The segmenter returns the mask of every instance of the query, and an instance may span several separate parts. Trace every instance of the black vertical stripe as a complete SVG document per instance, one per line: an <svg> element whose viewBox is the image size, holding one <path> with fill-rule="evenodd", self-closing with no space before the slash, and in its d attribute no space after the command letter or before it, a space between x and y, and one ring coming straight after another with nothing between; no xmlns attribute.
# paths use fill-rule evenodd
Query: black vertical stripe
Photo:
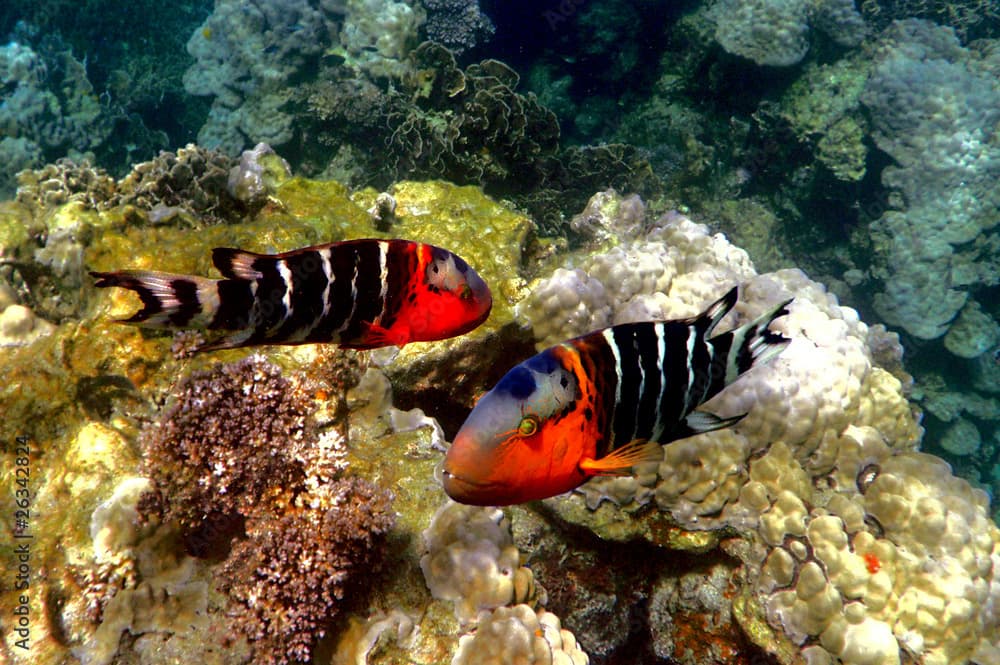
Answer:
<svg viewBox="0 0 1000 665"><path fill-rule="evenodd" d="M639 360L643 373L643 388L639 398L634 438L647 439L651 437L658 416L659 406L659 392L663 377L658 361L658 354L655 324L644 323L635 325L635 334L639 355Z"/></svg>
<svg viewBox="0 0 1000 665"><path fill-rule="evenodd" d="M417 266L417 258L418 244L401 240L390 240L388 247L386 261L387 278L386 293L386 300L380 326L390 328L395 324L405 303L405 299L409 296L412 278Z"/></svg>
<svg viewBox="0 0 1000 665"><path fill-rule="evenodd" d="M280 328L271 335L270 340L278 342L289 338L299 331L310 327L322 316L323 306L323 295L327 282L323 267L323 260L318 250L309 249L290 253L284 257L285 265L291 274L290 295L290 311Z"/></svg>
<svg viewBox="0 0 1000 665"><path fill-rule="evenodd" d="M356 253L352 247L357 243L345 243L332 246L330 250L330 259L333 281L328 294L329 307L327 313L309 335L306 341L315 342L338 342L344 337L336 332L345 325L353 309L352 284L355 267Z"/></svg>
<svg viewBox="0 0 1000 665"><path fill-rule="evenodd" d="M167 318L170 324L180 327L185 326L201 310L198 294L197 284L191 280L178 278L171 281L170 286L179 305L170 312Z"/></svg>
<svg viewBox="0 0 1000 665"><path fill-rule="evenodd" d="M637 410L639 405L641 376L638 344L635 332L637 326L643 324L626 324L613 327L611 336L618 352L621 377L621 384L612 428L614 433L612 447L616 448L626 444L634 439L637 422Z"/></svg>
<svg viewBox="0 0 1000 665"><path fill-rule="evenodd" d="M264 342L270 337L269 331L278 326L284 319L287 313L283 300L288 287L278 270L277 260L272 257L260 257L253 262L253 269L258 271L262 275L257 281L257 290L251 320L254 330L244 345L250 345Z"/></svg>
<svg viewBox="0 0 1000 665"><path fill-rule="evenodd" d="M719 354L704 337L704 330L696 326L692 328L696 336L691 351L691 355L688 361L693 379L691 384L683 400L686 404L686 409L677 417L682 418L695 409L711 395L720 381L724 381L725 373L725 354Z"/></svg>
<svg viewBox="0 0 1000 665"><path fill-rule="evenodd" d="M659 439L663 443L670 441L673 428L684 414L685 396L688 390L689 376L689 362L687 346L690 326L682 323L671 322L654 324L660 326L664 340L664 357L662 363L662 376L666 386L659 406L658 427L662 432Z"/></svg>
<svg viewBox="0 0 1000 665"><path fill-rule="evenodd" d="M219 306L208 328L220 330L240 330L248 328L250 324L249 317L254 305L254 296L251 286L251 282L240 279L223 279L217 283Z"/></svg>
<svg viewBox="0 0 1000 665"><path fill-rule="evenodd" d="M726 372L730 354L734 352L739 353L740 349L732 349L733 333L728 332L703 342L705 346L709 345L713 348L714 354L712 365L712 380L705 395L701 401L706 401L714 396L726 387Z"/></svg>
<svg viewBox="0 0 1000 665"><path fill-rule="evenodd" d="M354 243L349 247L354 254L354 262L357 268L352 270L351 280L354 286L355 295L354 312L340 336L340 342L350 342L358 340L365 329L364 324L373 322L379 315L382 309L382 302L380 297L381 283L378 242L374 241Z"/></svg>

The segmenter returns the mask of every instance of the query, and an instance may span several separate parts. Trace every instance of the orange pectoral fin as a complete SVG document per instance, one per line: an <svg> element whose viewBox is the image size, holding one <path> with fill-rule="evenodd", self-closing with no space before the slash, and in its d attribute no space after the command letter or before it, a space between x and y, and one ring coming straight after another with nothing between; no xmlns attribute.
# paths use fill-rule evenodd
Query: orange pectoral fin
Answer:
<svg viewBox="0 0 1000 665"><path fill-rule="evenodd" d="M641 440L635 440L613 451L608 455L599 459L585 459L580 462L579 467L584 474L590 476L622 476L630 474L632 467L638 464L648 462L658 462L662 460L662 446L658 443Z"/></svg>

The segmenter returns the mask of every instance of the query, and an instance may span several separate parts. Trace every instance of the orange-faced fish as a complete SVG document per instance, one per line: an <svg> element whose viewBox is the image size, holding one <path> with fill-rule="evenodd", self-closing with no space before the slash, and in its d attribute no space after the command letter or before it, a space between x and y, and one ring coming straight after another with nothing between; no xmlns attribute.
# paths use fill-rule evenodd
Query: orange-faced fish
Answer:
<svg viewBox="0 0 1000 665"><path fill-rule="evenodd" d="M253 253L231 248L214 248L211 258L224 279L217 279L148 271L92 272L98 287L121 287L137 292L144 308L123 322L163 328L200 328L232 332L197 349L208 350L270 344L338 343L343 348L367 349L419 341L433 341L463 334L477 327L488 317L492 303L490 288L464 260L452 252L434 246L405 240L360 239L313 246L273 255Z"/></svg>
<svg viewBox="0 0 1000 665"><path fill-rule="evenodd" d="M572 490L596 475L625 475L638 462L662 459L661 445L686 437L731 426L747 414L726 418L694 410L754 366L761 365L779 354L790 340L767 328L773 320L787 313L785 301L745 326L711 337L715 327L735 305L738 291L735 287L698 317L680 320L627 323L596 331L547 349L511 369L492 390L479 399L448 450L444 463L443 488L457 502L478 505L505 505L550 497Z"/></svg>

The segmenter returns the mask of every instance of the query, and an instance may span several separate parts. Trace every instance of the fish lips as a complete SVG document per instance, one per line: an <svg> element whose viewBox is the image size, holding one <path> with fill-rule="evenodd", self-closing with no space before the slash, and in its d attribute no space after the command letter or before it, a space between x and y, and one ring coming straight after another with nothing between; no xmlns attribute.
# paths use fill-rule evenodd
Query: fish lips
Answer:
<svg viewBox="0 0 1000 665"><path fill-rule="evenodd" d="M449 472L446 467L442 475L442 485L447 495L456 502L468 505L483 506L489 506L496 505L496 500L490 489L490 484L481 484L461 477Z"/></svg>

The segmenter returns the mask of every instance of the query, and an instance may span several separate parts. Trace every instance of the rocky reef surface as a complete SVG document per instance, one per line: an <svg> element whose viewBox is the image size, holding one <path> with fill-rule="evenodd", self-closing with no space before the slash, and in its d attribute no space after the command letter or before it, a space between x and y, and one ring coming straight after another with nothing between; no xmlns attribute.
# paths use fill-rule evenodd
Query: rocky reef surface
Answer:
<svg viewBox="0 0 1000 665"><path fill-rule="evenodd" d="M744 250L682 215L652 216L639 198L600 192L573 223L585 241L575 249L535 237L532 220L470 188L439 182L399 182L384 193L294 177L265 145L229 162L193 146L139 166L122 181L64 162L25 182L19 200L0 204L2 466L0 508L6 532L18 546L0 586L0 613L26 632L6 631L0 650L15 662L36 663L587 663L773 663L926 664L999 662L1000 532L990 518L987 496L920 449L922 433L896 336L870 325L798 269L758 273ZM741 300L726 326L739 325L785 297L796 298L775 327L794 341L782 356L733 385L708 406L720 416L750 412L736 427L673 443L633 477L596 480L565 496L508 509L464 507L447 501L437 477L443 449L477 395L534 348L607 324L653 317L688 317L736 283ZM495 303L490 321L463 338L365 354L322 346L278 347L189 355L191 334L173 335L116 324L139 305L130 293L97 292L83 271L133 268L210 275L210 248L222 245L271 252L363 235L408 237L445 246L466 258L492 287Z"/></svg>

